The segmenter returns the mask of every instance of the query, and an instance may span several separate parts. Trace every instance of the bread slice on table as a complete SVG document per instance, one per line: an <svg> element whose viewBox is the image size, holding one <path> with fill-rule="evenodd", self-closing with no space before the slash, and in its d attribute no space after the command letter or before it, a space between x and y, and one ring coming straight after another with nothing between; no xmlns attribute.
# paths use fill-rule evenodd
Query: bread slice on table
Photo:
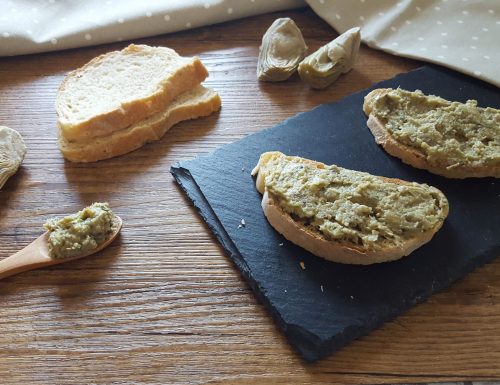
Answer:
<svg viewBox="0 0 500 385"><path fill-rule="evenodd" d="M367 125L373 134L377 143L381 145L387 152L415 168L424 169L436 174L451 178L488 177L500 177L500 110L492 108L479 108L475 100L470 100L466 103L452 102L433 95L425 95L420 91L411 92L404 89L374 89L365 98L363 109L368 118Z"/></svg>
<svg viewBox="0 0 500 385"><path fill-rule="evenodd" d="M208 75L207 69L197 57L181 57L171 48L132 44L122 50L110 52L95 58L82 67L68 74L60 86L56 99L56 109L58 116L58 125L65 138L72 141L82 141L92 137L104 136L125 128L142 120L155 113L165 109L176 96L200 84Z"/></svg>
<svg viewBox="0 0 500 385"><path fill-rule="evenodd" d="M119 156L137 149L149 142L159 140L172 126L181 121L207 116L220 109L221 103L219 95L214 91L200 85L180 95L164 110L138 123L104 137L94 138L86 142L71 142L66 139L61 129L59 133L59 147L65 158L74 162L92 162Z"/></svg>
<svg viewBox="0 0 500 385"><path fill-rule="evenodd" d="M298 157L287 156L279 152L265 152L251 174L256 176L256 187L262 195L262 208L270 225L290 241L318 256L333 262L365 265L396 260L407 255L430 240L441 227L448 214L448 201L442 192L432 186L372 175L367 173L345 169L334 165L329 166L319 162Z"/></svg>

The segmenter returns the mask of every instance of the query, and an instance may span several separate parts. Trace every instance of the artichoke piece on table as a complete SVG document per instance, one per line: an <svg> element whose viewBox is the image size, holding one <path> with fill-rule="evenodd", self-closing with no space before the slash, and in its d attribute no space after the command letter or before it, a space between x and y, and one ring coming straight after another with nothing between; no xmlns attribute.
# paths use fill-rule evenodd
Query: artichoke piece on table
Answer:
<svg viewBox="0 0 500 385"><path fill-rule="evenodd" d="M5 126L0 126L0 190L8 179L15 174L24 158L26 151L26 147L22 136L15 130Z"/></svg>
<svg viewBox="0 0 500 385"><path fill-rule="evenodd" d="M321 89L326 87L333 83L341 74L350 71L354 65L358 55L360 44L360 28L356 27L347 31L332 41L305 58L299 65L298 70L301 79L306 82L313 88Z"/></svg>
<svg viewBox="0 0 500 385"><path fill-rule="evenodd" d="M257 74L259 80L264 81L282 81L288 79L296 69L302 59L304 58L307 47L303 38L301 32L293 20L289 18L280 18L275 20L263 36L258 59Z"/></svg>

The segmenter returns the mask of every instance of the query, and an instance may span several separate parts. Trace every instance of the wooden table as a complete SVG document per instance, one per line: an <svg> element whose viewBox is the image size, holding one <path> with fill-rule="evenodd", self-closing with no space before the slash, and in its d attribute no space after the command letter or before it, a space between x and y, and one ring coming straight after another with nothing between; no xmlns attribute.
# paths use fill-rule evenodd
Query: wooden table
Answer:
<svg viewBox="0 0 500 385"><path fill-rule="evenodd" d="M500 379L500 259L476 271L450 288L321 362L308 365L292 350L197 213L175 183L168 170L172 163L208 152L324 102L333 101L421 64L363 47L354 70L340 78L335 85L324 91L311 91L295 76L285 83L267 84L257 82L255 73L260 37L276 17L291 16L300 27L311 50L335 38L336 33L308 9L261 16L169 35L143 39L136 42L173 47L182 55L199 55L211 73L206 84L219 92L224 103L220 114L175 126L162 140L122 157L91 164L66 163L57 148L54 103L57 88L65 74L104 52L125 47L126 42L69 51L0 59L0 123L21 131L29 150L21 169L0 192L0 257L6 257L26 245L42 232L41 226L47 217L71 213L95 201L108 201L125 222L121 238L98 256L11 277L0 282L0 383L37 383L149 383L276 384L303 383L314 384L406 382Z"/></svg>

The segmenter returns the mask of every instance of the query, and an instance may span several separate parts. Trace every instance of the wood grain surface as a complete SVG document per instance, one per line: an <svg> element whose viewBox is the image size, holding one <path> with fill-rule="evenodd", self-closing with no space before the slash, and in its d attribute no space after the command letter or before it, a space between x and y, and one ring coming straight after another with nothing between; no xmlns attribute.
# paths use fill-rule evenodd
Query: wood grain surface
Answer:
<svg viewBox="0 0 500 385"><path fill-rule="evenodd" d="M172 47L183 55L199 55L211 74L206 84L219 92L224 103L221 112L210 117L178 124L160 141L121 157L92 164L75 164L64 161L57 147L54 102L57 89L65 74L104 52L123 48L129 42L44 54L0 59L0 123L18 130L24 136L29 152L20 170L0 192L0 258L9 256L35 239L43 231L41 226L48 217L71 213L95 201L108 201L125 222L120 238L97 256L0 280L0 384L125 384L137 383L286 384L395 383L433 381L500 380L500 259L484 267L385 326L317 364L306 364L290 347L175 183L169 171L171 163L201 155L324 102L331 102L401 72L416 68L420 63L379 52L363 46L355 68L325 91L312 91L295 76L283 83L258 83L255 74L260 37L276 17L290 16L298 23L311 50L331 40L337 34L309 10L297 10L254 17L190 31L138 40L134 42Z"/></svg>

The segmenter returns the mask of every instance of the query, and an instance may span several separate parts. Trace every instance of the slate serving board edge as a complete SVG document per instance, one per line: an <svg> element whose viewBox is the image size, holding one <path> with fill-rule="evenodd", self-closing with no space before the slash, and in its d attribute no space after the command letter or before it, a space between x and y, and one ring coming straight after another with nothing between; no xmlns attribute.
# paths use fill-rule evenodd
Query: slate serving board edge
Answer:
<svg viewBox="0 0 500 385"><path fill-rule="evenodd" d="M327 346L322 346L320 339L299 326L295 325L286 325L270 301L265 297L250 273L249 269L244 260L222 225L205 197L196 183L189 170L178 164L171 166L170 170L176 181L182 190L192 202L197 211L209 228L214 234L228 255L235 264L246 281L252 290L258 301L262 303L280 329L285 335L288 341L301 341L296 344L292 343L292 345L305 360L309 362L314 362L320 358L328 355L358 337L357 333L345 333L351 337L343 343L329 350ZM318 355L318 350L325 352Z"/></svg>
<svg viewBox="0 0 500 385"><path fill-rule="evenodd" d="M259 289L258 284L252 277L248 267L243 258L217 217L201 190L189 171L178 163L175 165L171 166L170 172L182 190L192 202L195 208L231 259L236 265L242 275L252 290L258 301L263 304L271 314L282 331L286 333L286 329L285 324L270 302L262 293Z"/></svg>

